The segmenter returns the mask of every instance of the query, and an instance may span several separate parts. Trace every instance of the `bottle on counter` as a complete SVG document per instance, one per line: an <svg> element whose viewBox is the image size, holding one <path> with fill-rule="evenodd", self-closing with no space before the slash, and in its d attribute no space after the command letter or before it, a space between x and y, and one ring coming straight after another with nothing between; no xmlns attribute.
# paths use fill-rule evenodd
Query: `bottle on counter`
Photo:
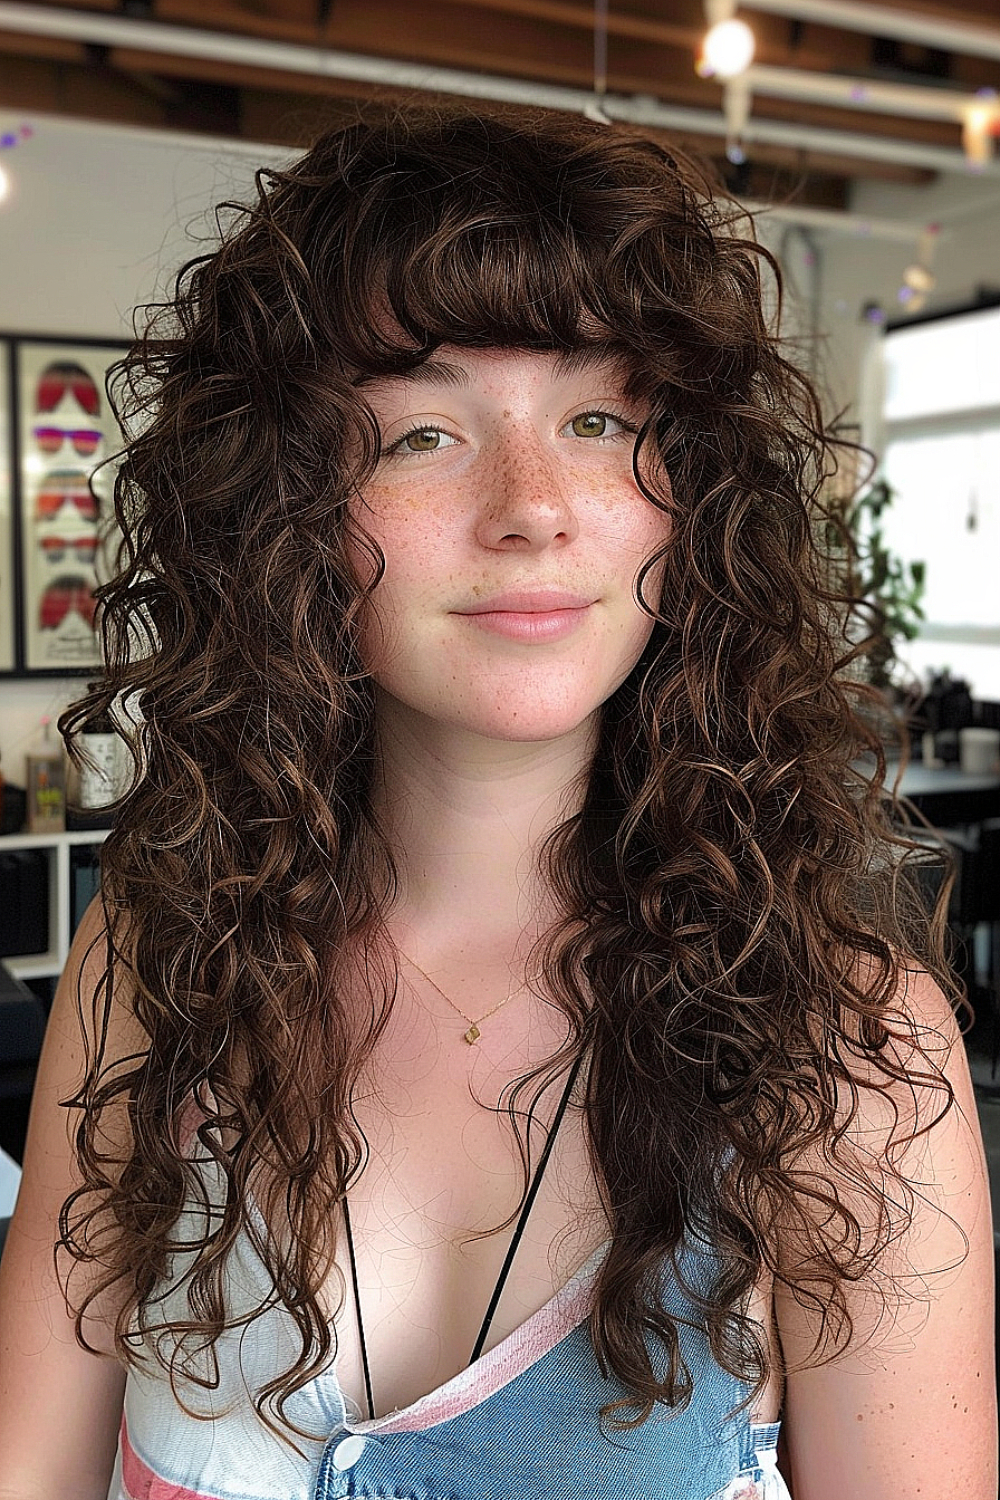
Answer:
<svg viewBox="0 0 1000 1500"><path fill-rule="evenodd" d="M52 736L50 719L46 715L41 722L41 734L34 747L26 756L27 802L27 826L30 833L45 833L60 832L65 829L66 805L66 788L65 763L61 744Z"/></svg>
<svg viewBox="0 0 1000 1500"><path fill-rule="evenodd" d="M118 741L109 711L105 710L87 721L79 735L79 744L84 757L80 767L77 800L81 809L90 813L106 808L118 795L117 765ZM90 683L87 691L95 691L100 684Z"/></svg>

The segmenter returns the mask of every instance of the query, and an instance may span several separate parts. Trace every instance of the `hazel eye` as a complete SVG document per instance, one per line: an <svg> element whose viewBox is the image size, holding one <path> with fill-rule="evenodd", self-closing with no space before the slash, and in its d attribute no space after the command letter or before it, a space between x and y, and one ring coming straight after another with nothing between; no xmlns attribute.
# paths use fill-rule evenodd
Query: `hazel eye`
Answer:
<svg viewBox="0 0 1000 1500"><path fill-rule="evenodd" d="M443 435L439 429L429 427L410 432L402 441L402 446L412 452L427 452L436 450L443 445L442 441Z"/></svg>
<svg viewBox="0 0 1000 1500"><path fill-rule="evenodd" d="M609 424L613 420L604 413L595 411L578 414L570 423L571 429L576 436L586 438L599 438L607 435Z"/></svg>
<svg viewBox="0 0 1000 1500"><path fill-rule="evenodd" d="M383 457L399 459L403 459L431 454L455 446L457 440L443 429L433 425L419 425L403 433L389 445L383 448Z"/></svg>

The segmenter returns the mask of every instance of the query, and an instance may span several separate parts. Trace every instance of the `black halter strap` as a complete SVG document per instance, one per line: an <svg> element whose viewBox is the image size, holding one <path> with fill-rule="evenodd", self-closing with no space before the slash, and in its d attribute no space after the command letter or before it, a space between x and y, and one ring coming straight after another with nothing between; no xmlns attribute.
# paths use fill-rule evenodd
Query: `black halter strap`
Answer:
<svg viewBox="0 0 1000 1500"><path fill-rule="evenodd" d="M573 1065L551 1125L546 1142L533 1175L512 1236L505 1259L496 1282L469 1361L470 1366L480 1357L486 1341L532 1207L537 1195L560 1126L581 1066L582 1053ZM374 1419L374 1403L369 1361L363 1322L355 1250L346 1195L342 1201L348 1251L352 1280L369 1419Z"/></svg>

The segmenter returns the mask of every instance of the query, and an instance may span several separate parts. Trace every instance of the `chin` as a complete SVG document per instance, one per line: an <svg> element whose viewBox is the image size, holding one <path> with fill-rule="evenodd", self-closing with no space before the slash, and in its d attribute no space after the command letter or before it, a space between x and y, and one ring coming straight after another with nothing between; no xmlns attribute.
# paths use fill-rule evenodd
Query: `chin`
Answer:
<svg viewBox="0 0 1000 1500"><path fill-rule="evenodd" d="M504 743L539 744L552 743L580 732L583 726L578 723L554 726L521 728L510 726L481 732L481 737Z"/></svg>
<svg viewBox="0 0 1000 1500"><path fill-rule="evenodd" d="M519 706L489 713L456 716L450 721L456 730L463 730L484 739L513 743L545 743L580 734L593 719L599 706L592 704L576 712L565 710L556 713L551 706L534 708Z"/></svg>

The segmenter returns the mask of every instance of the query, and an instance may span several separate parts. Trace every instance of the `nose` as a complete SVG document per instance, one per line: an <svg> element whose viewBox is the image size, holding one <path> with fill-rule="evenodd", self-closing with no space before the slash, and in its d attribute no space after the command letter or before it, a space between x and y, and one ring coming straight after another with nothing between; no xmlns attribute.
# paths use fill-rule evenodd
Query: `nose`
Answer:
<svg viewBox="0 0 1000 1500"><path fill-rule="evenodd" d="M490 549L529 552L566 544L576 537L579 527L572 476L536 430L510 426L481 452L481 501L477 522L478 541Z"/></svg>

